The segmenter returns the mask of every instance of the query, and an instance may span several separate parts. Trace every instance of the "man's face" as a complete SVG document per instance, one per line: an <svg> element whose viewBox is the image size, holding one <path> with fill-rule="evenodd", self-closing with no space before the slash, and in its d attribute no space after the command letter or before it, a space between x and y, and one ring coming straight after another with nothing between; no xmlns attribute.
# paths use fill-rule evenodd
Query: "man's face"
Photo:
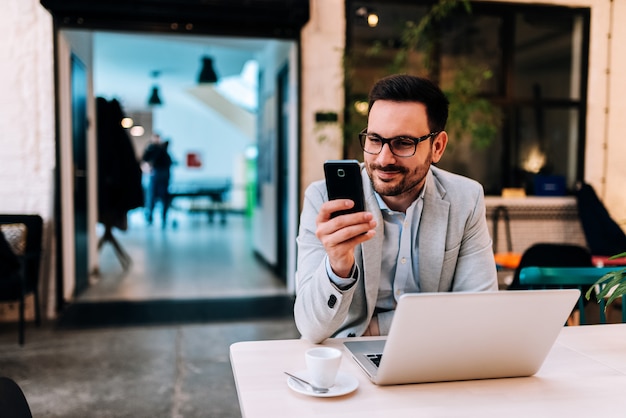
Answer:
<svg viewBox="0 0 626 418"><path fill-rule="evenodd" d="M447 143L447 133L441 132L434 140L428 139L419 143L413 156L409 157L397 157L391 151L388 144L384 145L380 153L376 155L369 154L364 152L364 162L375 191L385 197L397 196L401 198L416 195L421 189L425 181L430 165L439 161ZM369 114L367 132L385 138L391 138L401 136L419 137L430 133L425 105L417 102L398 102L383 100L378 100L373 105Z"/></svg>

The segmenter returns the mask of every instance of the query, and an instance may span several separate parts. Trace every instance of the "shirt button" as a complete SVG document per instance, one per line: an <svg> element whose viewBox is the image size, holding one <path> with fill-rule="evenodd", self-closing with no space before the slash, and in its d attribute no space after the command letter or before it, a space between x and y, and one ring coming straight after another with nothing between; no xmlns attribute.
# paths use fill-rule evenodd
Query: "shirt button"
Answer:
<svg viewBox="0 0 626 418"><path fill-rule="evenodd" d="M404 258L401 258L401 264L406 264L406 258L402 257Z"/></svg>

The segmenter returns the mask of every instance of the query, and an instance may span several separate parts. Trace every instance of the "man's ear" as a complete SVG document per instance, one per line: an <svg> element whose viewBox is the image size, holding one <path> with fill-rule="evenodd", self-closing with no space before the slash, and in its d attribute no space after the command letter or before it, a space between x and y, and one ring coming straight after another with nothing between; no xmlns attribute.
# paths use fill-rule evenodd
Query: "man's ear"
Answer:
<svg viewBox="0 0 626 418"><path fill-rule="evenodd" d="M446 131L441 131L433 140L431 147L432 151L432 162L437 163L442 157L448 142L448 136Z"/></svg>

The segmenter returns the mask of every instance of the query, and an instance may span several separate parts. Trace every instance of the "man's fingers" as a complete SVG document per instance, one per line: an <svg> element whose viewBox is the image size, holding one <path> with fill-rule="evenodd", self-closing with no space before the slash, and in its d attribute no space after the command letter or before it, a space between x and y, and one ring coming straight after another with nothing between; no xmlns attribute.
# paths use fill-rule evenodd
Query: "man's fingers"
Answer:
<svg viewBox="0 0 626 418"><path fill-rule="evenodd" d="M351 240L375 228L376 224L371 213L366 212L362 212L357 214L344 215L333 219L329 221L318 224L316 235L324 245L325 247L332 246Z"/></svg>
<svg viewBox="0 0 626 418"><path fill-rule="evenodd" d="M316 235L326 250L333 271L341 277L345 277L354 262L354 247L374 237L376 224L372 214L368 212L351 213L331 218L331 214L339 210L344 210L354 206L354 202L348 199L339 199L327 202L321 206L316 221L317 226Z"/></svg>
<svg viewBox="0 0 626 418"><path fill-rule="evenodd" d="M324 203L320 208L317 219L318 223L327 221L331 219L331 215L335 212L352 208L354 206L354 202L349 199L336 199Z"/></svg>

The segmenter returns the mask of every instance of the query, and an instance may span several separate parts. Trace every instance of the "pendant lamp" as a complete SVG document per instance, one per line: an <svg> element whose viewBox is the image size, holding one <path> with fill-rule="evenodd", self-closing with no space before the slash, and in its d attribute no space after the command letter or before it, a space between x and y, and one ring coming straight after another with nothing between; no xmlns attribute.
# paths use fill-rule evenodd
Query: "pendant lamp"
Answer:
<svg viewBox="0 0 626 418"><path fill-rule="evenodd" d="M159 93L158 86L153 86L152 88L152 92L149 98L148 103L149 106L155 106L162 105L162 102L159 96Z"/></svg>
<svg viewBox="0 0 626 418"><path fill-rule="evenodd" d="M155 70L150 73L151 77L155 80L148 100L148 105L151 106L158 106L163 104L159 94L159 88L156 82L156 81L160 75L160 71L156 70Z"/></svg>
<svg viewBox="0 0 626 418"><path fill-rule="evenodd" d="M213 67L213 59L205 55L202 59L202 65L201 70L198 77L198 83L202 84L205 83L217 83L218 79L217 75Z"/></svg>

